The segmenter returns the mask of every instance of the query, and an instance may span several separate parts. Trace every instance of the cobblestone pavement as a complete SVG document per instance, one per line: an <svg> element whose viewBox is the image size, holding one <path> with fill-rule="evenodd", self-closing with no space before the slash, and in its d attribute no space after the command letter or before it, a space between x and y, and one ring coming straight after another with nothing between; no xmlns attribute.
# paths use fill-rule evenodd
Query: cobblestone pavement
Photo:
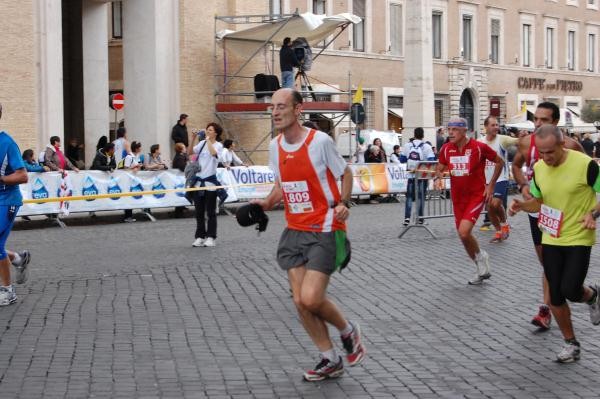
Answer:
<svg viewBox="0 0 600 399"><path fill-rule="evenodd" d="M369 356L362 365L349 369L342 378L315 384L301 381L301 372L317 362L317 353L297 318L285 277L274 261L276 243L283 227L283 212L272 212L268 231L259 238L251 228L241 229L229 216L220 216L218 245L214 248L191 248L195 219L162 219L155 223L76 225L63 230L53 227L30 229L21 223L11 237L8 245L16 249L32 248L31 281L17 288L19 303L0 309L0 398L82 398L87 397L110 398L230 398L321 398L370 397L429 398L490 397L545 398L598 397L600 362L599 328L589 323L586 305L572 305L574 322L583 351L580 362L564 366L553 361L562 343L558 329L538 334L529 323L539 304L541 267L537 264L524 215L512 219L515 229L508 242L488 245L491 233L475 232L492 259L493 277L484 286L472 287L465 284L473 271L448 219L429 222L439 237L435 241L420 229L409 232L402 240L398 240L404 208L398 204L361 205L351 210L350 235L355 253L347 270L334 276L329 291L348 317L361 323ZM598 277L598 249L593 250L590 278Z"/></svg>

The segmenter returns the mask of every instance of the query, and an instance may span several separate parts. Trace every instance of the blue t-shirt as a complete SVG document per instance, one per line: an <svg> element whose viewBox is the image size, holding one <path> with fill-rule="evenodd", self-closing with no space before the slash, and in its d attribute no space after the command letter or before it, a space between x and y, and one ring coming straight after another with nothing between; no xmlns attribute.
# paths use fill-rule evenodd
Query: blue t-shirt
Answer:
<svg viewBox="0 0 600 399"><path fill-rule="evenodd" d="M18 145L16 143L6 132L2 131L0 133L0 176L7 176L12 174L19 169L25 168ZM18 185L6 185L0 183L0 206L22 205L22 196Z"/></svg>

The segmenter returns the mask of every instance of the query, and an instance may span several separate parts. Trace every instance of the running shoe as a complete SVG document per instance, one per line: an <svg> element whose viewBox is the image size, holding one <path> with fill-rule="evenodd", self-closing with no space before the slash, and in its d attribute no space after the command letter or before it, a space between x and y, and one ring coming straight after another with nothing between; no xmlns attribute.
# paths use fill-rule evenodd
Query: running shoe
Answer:
<svg viewBox="0 0 600 399"><path fill-rule="evenodd" d="M404 226L408 226L410 224L410 220L409 218L405 218L403 224Z"/></svg>
<svg viewBox="0 0 600 399"><path fill-rule="evenodd" d="M510 234L510 225L506 224L501 226L501 231L503 240L505 240L509 238Z"/></svg>
<svg viewBox="0 0 600 399"><path fill-rule="evenodd" d="M321 381L325 379L332 378L336 378L341 376L344 372L343 365L343 361L341 356L338 357L338 362L334 363L328 359L322 358L321 360L314 369L306 371L304 374L304 379L310 382Z"/></svg>
<svg viewBox="0 0 600 399"><path fill-rule="evenodd" d="M531 322L534 325L538 327L543 331L550 329L551 322L552 318L550 310L547 305L540 305L538 314L534 316Z"/></svg>
<svg viewBox="0 0 600 399"><path fill-rule="evenodd" d="M593 303L589 304L590 319L593 325L600 325L600 284L596 283L590 288L596 291L596 297Z"/></svg>
<svg viewBox="0 0 600 399"><path fill-rule="evenodd" d="M477 264L480 277L484 280L488 279L491 277L489 261L489 256L487 252L483 250L481 250L477 256L476 258L476 262Z"/></svg>
<svg viewBox="0 0 600 399"><path fill-rule="evenodd" d="M571 342L567 342L565 346L557 356L557 362L562 363L570 363L579 360L581 351L580 346L576 344Z"/></svg>
<svg viewBox="0 0 600 399"><path fill-rule="evenodd" d="M490 243L496 243L501 242L504 240L504 236L502 232L500 231L496 231L494 236L490 241Z"/></svg>
<svg viewBox="0 0 600 399"><path fill-rule="evenodd" d="M491 223L485 223L478 229L481 231L489 231L491 230L490 225L491 227Z"/></svg>
<svg viewBox="0 0 600 399"><path fill-rule="evenodd" d="M478 273L476 273L472 279L468 280L468 284L471 285L481 285L485 279Z"/></svg>
<svg viewBox="0 0 600 399"><path fill-rule="evenodd" d="M204 243L204 246L207 247L215 247L216 245L216 240L213 238L212 237L208 237Z"/></svg>
<svg viewBox="0 0 600 399"><path fill-rule="evenodd" d="M29 274L29 270L27 267L31 260L31 256L29 251L26 250L19 253L21 257L21 261L19 265L14 265L15 269L15 281L17 284L21 284L25 283L28 279Z"/></svg>
<svg viewBox="0 0 600 399"><path fill-rule="evenodd" d="M353 328L352 332L345 336L341 336L342 343L345 350L347 354L346 357L347 361L350 366L354 366L360 364L363 360L366 354L366 350L361 341L361 332L360 327L357 323L348 321Z"/></svg>
<svg viewBox="0 0 600 399"><path fill-rule="evenodd" d="M17 301L17 297L13 286L12 285L8 287L6 287L0 286L0 306L6 306L14 303Z"/></svg>

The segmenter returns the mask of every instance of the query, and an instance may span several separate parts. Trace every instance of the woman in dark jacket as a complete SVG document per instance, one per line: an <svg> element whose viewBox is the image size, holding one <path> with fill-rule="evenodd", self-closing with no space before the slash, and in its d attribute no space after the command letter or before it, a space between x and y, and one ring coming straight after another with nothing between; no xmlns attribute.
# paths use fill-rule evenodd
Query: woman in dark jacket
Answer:
<svg viewBox="0 0 600 399"><path fill-rule="evenodd" d="M172 164L172 168L177 169L184 172L186 166L188 161L188 156L187 152L186 147L183 143L178 143L174 146L176 153L173 159ZM184 217L184 212L186 208L185 206L177 206L171 216L175 218L179 218Z"/></svg>
<svg viewBox="0 0 600 399"><path fill-rule="evenodd" d="M93 170L109 171L110 172L116 169L116 164L114 156L114 143L106 143L103 149L98 150L93 161L91 168Z"/></svg>

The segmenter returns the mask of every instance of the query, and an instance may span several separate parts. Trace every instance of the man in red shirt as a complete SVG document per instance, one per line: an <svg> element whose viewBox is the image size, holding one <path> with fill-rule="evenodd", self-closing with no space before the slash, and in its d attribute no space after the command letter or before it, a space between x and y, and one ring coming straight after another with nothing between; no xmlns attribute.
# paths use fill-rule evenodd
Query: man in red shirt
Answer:
<svg viewBox="0 0 600 399"><path fill-rule="evenodd" d="M478 285L490 277L489 257L487 253L479 248L478 242L472 234L473 227L486 202L492 201L495 184L504 166L504 160L492 149L488 145L467 137L467 121L463 118L451 118L448 124L448 132L449 142L442 147L439 153L439 161L436 171L436 179L442 178L445 171L449 171L451 186L451 195L457 231L468 255L474 261L476 268L476 274L468 283L472 285ZM486 186L485 168L486 159L496 164L490 183Z"/></svg>

